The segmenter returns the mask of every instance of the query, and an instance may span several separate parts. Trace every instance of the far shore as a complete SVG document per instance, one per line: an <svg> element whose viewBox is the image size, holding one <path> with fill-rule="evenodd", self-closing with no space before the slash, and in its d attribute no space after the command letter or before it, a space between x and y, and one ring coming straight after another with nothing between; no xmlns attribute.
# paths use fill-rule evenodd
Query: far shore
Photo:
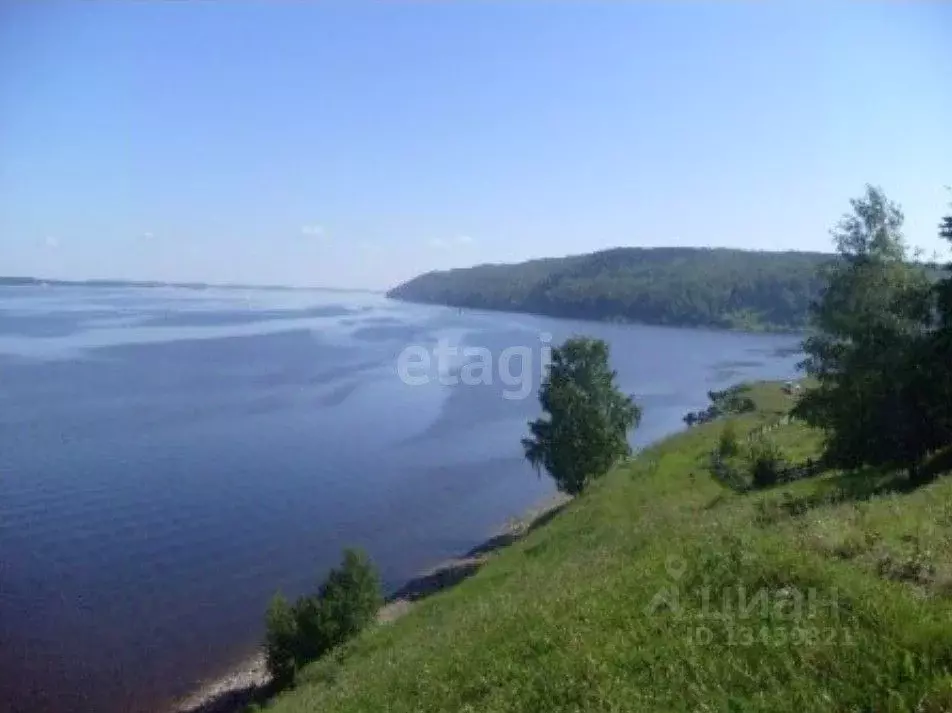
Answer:
<svg viewBox="0 0 952 713"><path fill-rule="evenodd" d="M415 602L458 584L476 573L496 551L514 543L555 515L571 498L562 494L556 493L541 501L517 518L500 527L498 532L470 551L440 564L408 581L389 597L378 613L378 621L382 624L392 622L409 612ZM193 693L166 709L161 713L239 713L248 705L269 696L270 681L263 652L259 651L222 675L200 684Z"/></svg>

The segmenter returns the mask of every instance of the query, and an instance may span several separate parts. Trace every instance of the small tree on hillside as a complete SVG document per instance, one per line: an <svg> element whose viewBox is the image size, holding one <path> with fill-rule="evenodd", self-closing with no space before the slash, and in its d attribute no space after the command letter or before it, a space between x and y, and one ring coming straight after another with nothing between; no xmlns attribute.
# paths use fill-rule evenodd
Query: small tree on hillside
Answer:
<svg viewBox="0 0 952 713"><path fill-rule="evenodd" d="M540 388L540 402L545 416L529 423L531 437L522 440L526 458L538 472L544 469L551 475L560 491L572 495L580 493L591 480L603 476L618 459L631 454L627 433L640 422L641 411L630 396L623 394L616 386L616 373L609 368L609 346L602 340L577 337L568 340L560 347L553 349L551 364Z"/></svg>
<svg viewBox="0 0 952 713"><path fill-rule="evenodd" d="M355 636L374 621L376 614L382 603L381 586L378 574L366 554L358 550L346 549L340 567L331 570L315 596L301 597L293 607L298 635L295 650L295 662L298 667L316 659Z"/></svg>
<svg viewBox="0 0 952 713"><path fill-rule="evenodd" d="M333 647L355 636L374 621L378 610L382 605L381 583L377 571L364 551L353 549L346 549L340 567L332 570L320 588L318 596L327 613L329 621L333 622L333 629L328 632Z"/></svg>
<svg viewBox="0 0 952 713"><path fill-rule="evenodd" d="M382 603L381 584L373 564L362 551L349 549L344 551L341 566L331 570L315 595L299 597L292 606L279 594L274 597L267 611L265 649L268 668L277 686L284 687L292 683L296 671L352 638L373 622Z"/></svg>
<svg viewBox="0 0 952 713"><path fill-rule="evenodd" d="M265 659L267 667L276 686L283 688L293 683L296 668L295 657L298 635L294 612L286 599L279 593L272 598L266 613Z"/></svg>

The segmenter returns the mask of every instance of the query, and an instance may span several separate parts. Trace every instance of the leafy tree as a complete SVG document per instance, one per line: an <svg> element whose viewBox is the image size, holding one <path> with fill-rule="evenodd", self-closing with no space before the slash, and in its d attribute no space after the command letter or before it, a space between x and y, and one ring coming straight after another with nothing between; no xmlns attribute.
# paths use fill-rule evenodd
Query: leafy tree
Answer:
<svg viewBox="0 0 952 713"><path fill-rule="evenodd" d="M327 636L331 648L353 637L374 621L378 610L383 604L380 579L372 563L363 551L348 548L344 553L340 568L331 570L319 591L318 596L325 611L328 622Z"/></svg>
<svg viewBox="0 0 952 713"><path fill-rule="evenodd" d="M827 459L847 468L867 464L902 464L915 476L922 458L935 444L937 436L918 410L930 382L921 357L929 348L930 323L933 315L930 282L922 269L910 264L901 230L903 215L898 206L888 200L880 189L868 185L864 197L851 201L852 212L845 215L833 233L841 259L826 266L827 288L813 310L815 333L804 342L804 368L819 383L799 400L795 414L827 432Z"/></svg>
<svg viewBox="0 0 952 713"><path fill-rule="evenodd" d="M293 607L293 614L297 636L294 641L293 652L295 666L299 668L321 657L334 646L336 629L320 597L313 595L299 597Z"/></svg>
<svg viewBox="0 0 952 713"><path fill-rule="evenodd" d="M568 340L560 347L553 349L551 363L540 390L540 400L545 416L529 423L531 437L522 440L526 458L538 472L544 469L551 475L560 491L573 495L580 493L592 479L603 476L619 458L629 455L628 432L640 422L641 411L632 398L620 392L616 384L616 373L609 368L609 346L602 340L577 337Z"/></svg>
<svg viewBox="0 0 952 713"><path fill-rule="evenodd" d="M298 639L298 632L294 612L286 599L279 593L272 598L266 613L266 626L265 649L266 663L273 680L278 687L286 687L293 682L296 667L295 656Z"/></svg>
<svg viewBox="0 0 952 713"><path fill-rule="evenodd" d="M267 612L265 649L268 667L276 684L281 688L292 683L296 671L352 638L372 623L382 603L381 586L378 574L369 558L362 551L349 549L344 551L341 566L331 570L315 595L299 597L291 607L281 595L274 596Z"/></svg>

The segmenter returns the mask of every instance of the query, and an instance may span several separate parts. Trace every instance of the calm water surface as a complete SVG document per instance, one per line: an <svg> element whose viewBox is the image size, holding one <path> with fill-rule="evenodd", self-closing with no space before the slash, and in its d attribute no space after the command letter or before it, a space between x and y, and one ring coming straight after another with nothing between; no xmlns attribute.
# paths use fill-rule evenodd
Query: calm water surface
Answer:
<svg viewBox="0 0 952 713"><path fill-rule="evenodd" d="M459 359L431 364L429 384L408 385L398 377L398 356L408 344L431 348L441 339L453 345L486 347L498 363L507 347L530 347L532 359L510 361L510 372L539 377L542 339L587 334L608 339L623 388L636 395L645 412L633 441L641 445L680 428L684 412L706 405L706 391L745 379L787 378L795 374L795 337L599 324L405 305L364 293L160 288L0 287L0 711L152 713L247 654L261 637L263 609L276 588L292 596L313 588L346 545L362 545L378 563L388 587L481 541L501 523L547 496L552 489L523 463L519 440L538 408L534 392L524 399L504 398L520 390L493 373L492 384L473 386L441 384L459 371Z"/></svg>

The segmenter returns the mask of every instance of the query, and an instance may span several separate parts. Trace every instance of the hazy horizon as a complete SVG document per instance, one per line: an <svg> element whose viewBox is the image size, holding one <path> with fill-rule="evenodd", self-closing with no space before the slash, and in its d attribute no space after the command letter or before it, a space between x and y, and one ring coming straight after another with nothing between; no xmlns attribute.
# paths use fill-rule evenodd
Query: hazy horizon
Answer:
<svg viewBox="0 0 952 713"><path fill-rule="evenodd" d="M585 253L613 247L713 247L830 252L829 230L870 182L904 207L908 242L930 256L950 254L935 227L952 200L952 136L945 125L952 112L951 6L938 4L601 5L369 4L359 2L256 6L214 3L87 4L10 2L0 7L0 272L63 280L103 279L385 290L427 271Z"/></svg>
<svg viewBox="0 0 952 713"><path fill-rule="evenodd" d="M151 283L176 285L198 285L206 287L273 289L347 291L383 294L402 283L376 288L359 286L337 287L317 284L265 283L241 282L224 282L137 279L107 276L101 276L66 278L58 278L41 275L9 274L0 274L0 280L11 279L27 279L41 281L86 283L87 282L110 282ZM712 250L737 250L751 252L786 253L809 252L834 256L835 252L830 250L808 251L800 251L793 249L772 250L768 248L738 248L727 246L670 246L658 245L656 246L618 246L599 249L600 252L629 248L651 250L655 249ZM457 268L437 268L442 270L461 269L494 265L517 264L530 260L506 263L491 260ZM561 259L581 256L590 253L574 253L566 255L554 255L529 259ZM411 279L425 273L420 272L407 279Z"/></svg>

